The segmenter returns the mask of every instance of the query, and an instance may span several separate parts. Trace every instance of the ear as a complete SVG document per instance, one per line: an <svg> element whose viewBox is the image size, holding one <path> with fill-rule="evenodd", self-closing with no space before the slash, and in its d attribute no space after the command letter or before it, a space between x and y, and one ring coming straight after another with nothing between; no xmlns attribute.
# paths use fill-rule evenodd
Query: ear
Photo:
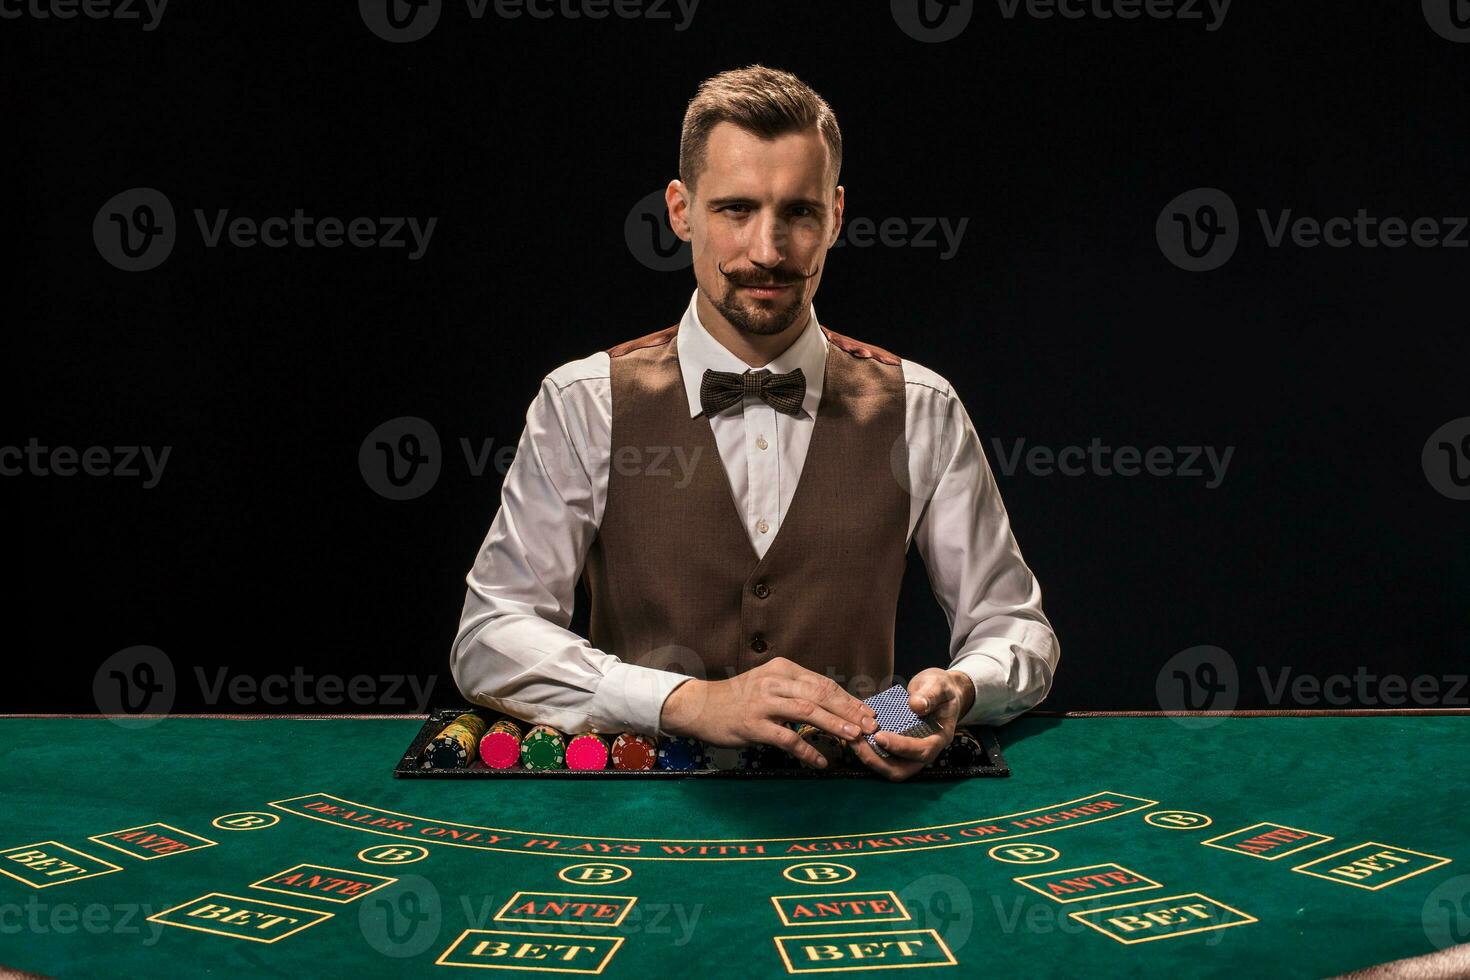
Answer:
<svg viewBox="0 0 1470 980"><path fill-rule="evenodd" d="M684 241L691 241L692 231L689 222L689 210L692 204L693 195L682 181L676 178L666 186L665 199L671 228L677 237Z"/></svg>
<svg viewBox="0 0 1470 980"><path fill-rule="evenodd" d="M834 220L832 234L827 246L829 249L833 246L841 232L845 205L845 195L843 186L837 185L833 212Z"/></svg>

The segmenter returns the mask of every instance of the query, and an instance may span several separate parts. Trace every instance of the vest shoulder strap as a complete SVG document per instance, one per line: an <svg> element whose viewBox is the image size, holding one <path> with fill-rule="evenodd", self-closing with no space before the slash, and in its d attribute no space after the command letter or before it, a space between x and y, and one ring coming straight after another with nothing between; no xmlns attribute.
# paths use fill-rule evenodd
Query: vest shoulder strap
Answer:
<svg viewBox="0 0 1470 980"><path fill-rule="evenodd" d="M842 350L855 357L862 358L871 358L885 364L898 365L902 362L898 356L883 348L862 342L834 331L822 325L822 329L828 340Z"/></svg>

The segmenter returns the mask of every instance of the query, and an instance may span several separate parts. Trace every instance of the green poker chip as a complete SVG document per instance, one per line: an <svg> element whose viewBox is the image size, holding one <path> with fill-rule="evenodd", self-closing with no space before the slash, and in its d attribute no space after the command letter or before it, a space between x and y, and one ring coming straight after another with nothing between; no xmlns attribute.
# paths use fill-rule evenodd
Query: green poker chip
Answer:
<svg viewBox="0 0 1470 980"><path fill-rule="evenodd" d="M521 754L522 765L531 770L553 770L565 767L565 742L559 734L543 726L538 726L530 731L522 741Z"/></svg>

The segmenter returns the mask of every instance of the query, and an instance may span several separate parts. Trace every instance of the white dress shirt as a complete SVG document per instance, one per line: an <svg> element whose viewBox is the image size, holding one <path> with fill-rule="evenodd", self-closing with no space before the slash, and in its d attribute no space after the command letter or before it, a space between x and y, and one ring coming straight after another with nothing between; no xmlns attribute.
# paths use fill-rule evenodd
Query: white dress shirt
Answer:
<svg viewBox="0 0 1470 980"><path fill-rule="evenodd" d="M610 355L602 351L558 367L543 379L502 488L502 502L467 579L467 596L450 661L459 688L470 701L565 731L633 731L657 735L663 701L686 677L678 673L624 663L566 628L572 617L575 587L604 513L611 454ZM1042 607L1040 588L1020 553L978 435L961 401L944 377L902 358L908 457L905 488L910 491L909 541L916 543L951 629L947 666L971 677L977 697L963 724L1003 724L1041 701L1049 691L1060 650ZM751 394L708 420L752 546L762 557L782 526L801 475L823 387L828 343L812 305L808 325L788 348L764 367L779 375L801 366L808 385L800 414L782 414ZM677 355L692 417L701 414L700 387L704 370L743 372L751 368L717 341L698 320L695 291L677 330ZM679 471L676 456L664 464Z"/></svg>

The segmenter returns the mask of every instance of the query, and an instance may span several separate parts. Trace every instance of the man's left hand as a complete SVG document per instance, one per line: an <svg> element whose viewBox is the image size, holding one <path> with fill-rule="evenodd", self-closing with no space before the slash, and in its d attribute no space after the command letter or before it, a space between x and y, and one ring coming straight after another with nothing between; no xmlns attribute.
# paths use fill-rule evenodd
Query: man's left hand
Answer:
<svg viewBox="0 0 1470 980"><path fill-rule="evenodd" d="M862 737L848 743L863 763L893 781L905 780L932 762L954 737L958 721L968 712L974 701L975 693L972 681L965 673L941 668L929 668L916 675L909 684L909 707L915 714L925 718L940 730L937 734L922 738L908 738L892 732L878 732L874 740L889 754L888 758L880 757Z"/></svg>

